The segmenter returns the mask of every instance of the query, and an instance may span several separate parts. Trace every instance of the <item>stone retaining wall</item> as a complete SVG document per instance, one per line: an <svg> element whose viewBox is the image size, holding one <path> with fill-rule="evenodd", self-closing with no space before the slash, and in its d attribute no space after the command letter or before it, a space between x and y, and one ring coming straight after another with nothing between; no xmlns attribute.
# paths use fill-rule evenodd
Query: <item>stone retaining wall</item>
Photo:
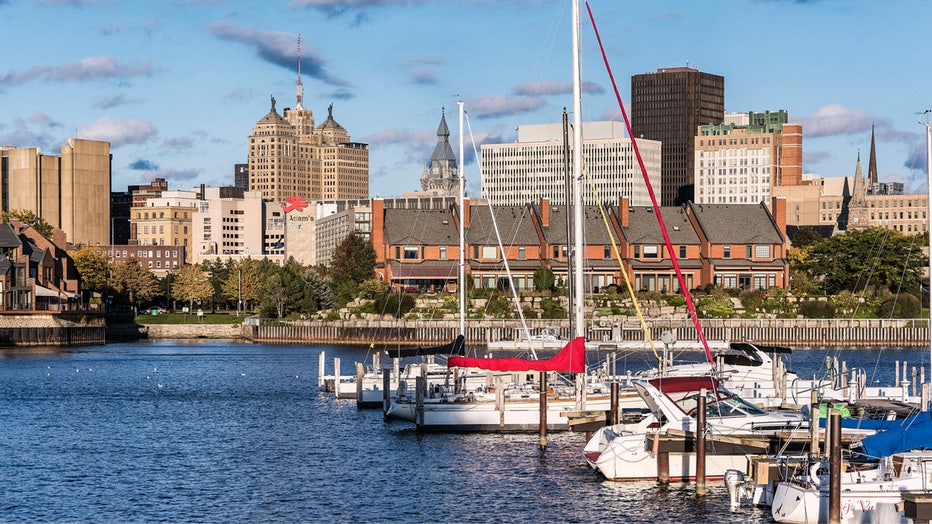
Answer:
<svg viewBox="0 0 932 524"><path fill-rule="evenodd" d="M238 324L151 324L147 326L149 339L215 339L236 340L242 338L242 325Z"/></svg>

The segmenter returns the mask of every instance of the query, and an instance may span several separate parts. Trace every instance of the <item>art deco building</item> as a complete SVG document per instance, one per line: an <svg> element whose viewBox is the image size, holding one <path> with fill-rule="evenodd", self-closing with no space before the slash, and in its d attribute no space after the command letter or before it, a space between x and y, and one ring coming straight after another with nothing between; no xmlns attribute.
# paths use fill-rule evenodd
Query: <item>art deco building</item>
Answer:
<svg viewBox="0 0 932 524"><path fill-rule="evenodd" d="M272 96L270 111L257 123L248 139L248 190L261 192L263 199L281 202L287 197L301 196L305 201L356 198L367 198L369 189L369 153L367 144L351 142L349 133L333 118L333 104L329 106L327 119L316 128L313 112L302 105L303 92L299 68L297 102L294 108L285 108L282 114L277 113L275 100Z"/></svg>
<svg viewBox="0 0 932 524"><path fill-rule="evenodd" d="M93 245L110 243L110 225L111 159L109 142L71 138L61 149L60 156L44 155L39 148L0 147L0 210L7 212L15 210L24 210L36 213L50 225L64 231L69 243Z"/></svg>
<svg viewBox="0 0 932 524"><path fill-rule="evenodd" d="M192 218L199 205L201 195L194 191L165 191L159 197L146 200L144 206L132 208L130 220L132 227L137 231L137 244L141 246L184 246L187 264L191 262Z"/></svg>
<svg viewBox="0 0 932 524"><path fill-rule="evenodd" d="M631 123L634 136L640 138L662 142L662 191L658 191L664 206L679 205L694 200L694 140L699 125L722 123L724 115L724 77L686 67L660 68L655 72L631 76Z"/></svg>
<svg viewBox="0 0 932 524"><path fill-rule="evenodd" d="M572 170L572 159L568 157L561 124L519 125L517 142L508 144L485 144L481 145L482 195L493 205L523 205L547 199L554 204L565 205L567 200L567 172ZM624 126L617 122L604 121L583 123L583 171L587 178L583 182L583 202L590 204L617 202L621 196L629 197L634 205L650 205L650 199L630 140L624 136ZM638 146L655 193L659 193L661 186L661 144L653 140L638 140Z"/></svg>

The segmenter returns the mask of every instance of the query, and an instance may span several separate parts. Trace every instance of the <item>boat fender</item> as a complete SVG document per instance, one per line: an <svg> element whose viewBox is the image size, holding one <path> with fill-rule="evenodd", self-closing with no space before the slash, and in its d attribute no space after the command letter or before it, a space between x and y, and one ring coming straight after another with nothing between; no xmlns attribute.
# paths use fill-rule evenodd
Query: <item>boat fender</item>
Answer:
<svg viewBox="0 0 932 524"><path fill-rule="evenodd" d="M821 486L821 480L819 476L818 471L821 465L820 461L812 464L809 471L809 479L810 483L817 487Z"/></svg>

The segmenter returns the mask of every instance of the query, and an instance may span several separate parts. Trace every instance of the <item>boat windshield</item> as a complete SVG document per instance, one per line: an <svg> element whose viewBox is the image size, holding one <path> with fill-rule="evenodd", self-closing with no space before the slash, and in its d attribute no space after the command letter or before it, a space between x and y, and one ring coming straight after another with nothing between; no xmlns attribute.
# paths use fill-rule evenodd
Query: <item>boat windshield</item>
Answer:
<svg viewBox="0 0 932 524"><path fill-rule="evenodd" d="M706 390L706 416L719 418L766 414L764 410L740 398L724 388L720 388L717 392L710 390ZM684 413L693 418L697 418L697 410L699 402L699 391L684 392L679 395L668 395Z"/></svg>

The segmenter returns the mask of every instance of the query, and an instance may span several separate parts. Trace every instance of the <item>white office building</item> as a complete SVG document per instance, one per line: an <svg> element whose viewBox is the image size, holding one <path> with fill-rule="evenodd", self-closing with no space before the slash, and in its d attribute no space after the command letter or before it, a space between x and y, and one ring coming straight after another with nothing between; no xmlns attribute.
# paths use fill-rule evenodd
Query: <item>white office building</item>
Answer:
<svg viewBox="0 0 932 524"><path fill-rule="evenodd" d="M572 172L572 154L564 149L563 124L519 125L517 142L507 144L485 144L481 146L481 194L492 205L520 205L539 202L543 197L560 206L567 203L567 172ZM625 138L624 125L618 122L603 121L583 123L583 173L584 203L592 205L617 203L622 196L628 197L633 206L651 205L651 201L630 138ZM638 139L637 144L655 194L659 197L661 190L661 142L652 140ZM571 130L569 142L573 142Z"/></svg>

